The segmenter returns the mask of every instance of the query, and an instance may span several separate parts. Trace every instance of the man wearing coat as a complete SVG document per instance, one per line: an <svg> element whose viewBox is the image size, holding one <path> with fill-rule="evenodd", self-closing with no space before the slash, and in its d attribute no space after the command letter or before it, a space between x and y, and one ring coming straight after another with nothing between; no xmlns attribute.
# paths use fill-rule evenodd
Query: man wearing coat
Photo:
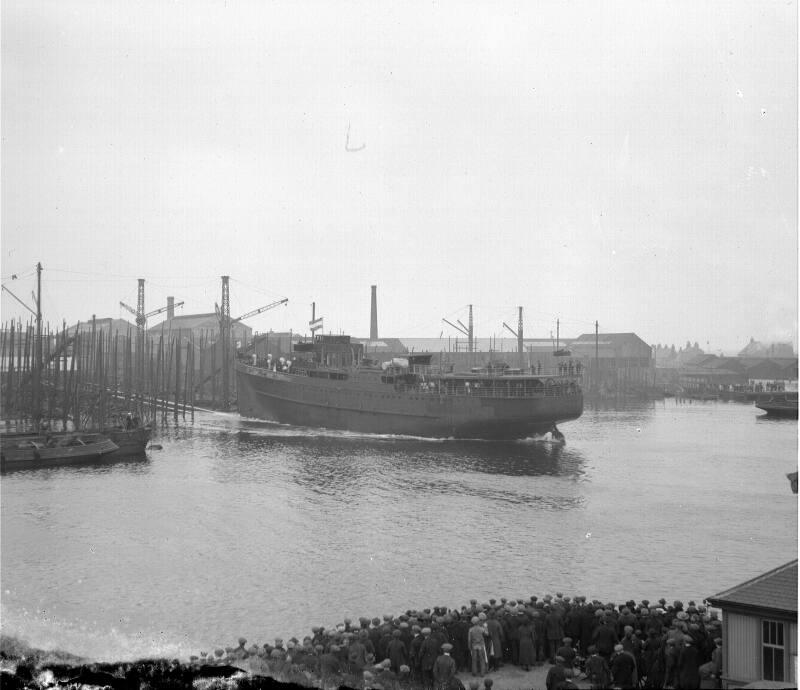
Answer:
<svg viewBox="0 0 800 690"><path fill-rule="evenodd" d="M422 683L424 688L428 689L433 686L433 669L439 653L440 645L439 640L431 635L431 629L426 627L422 631L424 638L420 650L420 657L419 664Z"/></svg>
<svg viewBox="0 0 800 690"><path fill-rule="evenodd" d="M453 647L449 642L442 645L442 653L436 660L433 670L433 677L437 690L446 690L450 681L456 674L456 666L455 661L451 658L450 653Z"/></svg>
<svg viewBox="0 0 800 690"><path fill-rule="evenodd" d="M487 662L486 653L485 638L488 634L486 630L480 623L480 619L476 616L471 619L472 626L469 630L468 635L469 646L472 659L472 675L485 676Z"/></svg>
<svg viewBox="0 0 800 690"><path fill-rule="evenodd" d="M390 669L395 673L399 673L400 666L408 665L408 653L405 645L402 639L402 632L397 628L393 633L393 638L389 643L387 649L387 655L390 662Z"/></svg>
<svg viewBox="0 0 800 690"><path fill-rule="evenodd" d="M489 660L489 666L490 670L494 670L499 669L502 665L502 653L504 641L504 634L503 627L497 619L494 611L491 610L486 625L489 637L491 654Z"/></svg>

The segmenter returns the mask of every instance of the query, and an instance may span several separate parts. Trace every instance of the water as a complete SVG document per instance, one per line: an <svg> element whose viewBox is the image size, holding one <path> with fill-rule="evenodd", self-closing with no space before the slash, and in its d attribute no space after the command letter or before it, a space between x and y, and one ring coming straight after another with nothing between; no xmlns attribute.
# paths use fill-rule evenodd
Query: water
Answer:
<svg viewBox="0 0 800 690"><path fill-rule="evenodd" d="M566 447L537 440L509 443L390 438L284 427L227 414L200 414L193 425L164 431L147 459L110 465L9 472L0 481L2 504L2 630L45 648L59 648L109 661L152 655L183 656L234 644L240 634L255 643L308 634L312 625L332 625L347 617L372 616L431 606L460 606L469 600L562 593L618 601L630 598L701 600L797 556L797 501L785 476L797 466L797 422L765 420L754 407L733 403L681 403L669 400L624 407L587 409L580 420L563 425Z"/></svg>

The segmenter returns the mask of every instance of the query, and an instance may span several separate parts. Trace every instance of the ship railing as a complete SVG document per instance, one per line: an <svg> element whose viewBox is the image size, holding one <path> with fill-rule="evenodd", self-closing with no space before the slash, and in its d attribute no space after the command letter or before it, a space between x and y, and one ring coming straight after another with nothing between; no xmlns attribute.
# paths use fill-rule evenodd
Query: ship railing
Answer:
<svg viewBox="0 0 800 690"><path fill-rule="evenodd" d="M399 384L395 388L399 392L404 392L435 397L469 397L503 399L513 398L518 399L529 399L567 397L581 395L581 387L574 383L568 383L532 388L508 389L484 386L475 386L439 387L435 384L420 384L415 385Z"/></svg>

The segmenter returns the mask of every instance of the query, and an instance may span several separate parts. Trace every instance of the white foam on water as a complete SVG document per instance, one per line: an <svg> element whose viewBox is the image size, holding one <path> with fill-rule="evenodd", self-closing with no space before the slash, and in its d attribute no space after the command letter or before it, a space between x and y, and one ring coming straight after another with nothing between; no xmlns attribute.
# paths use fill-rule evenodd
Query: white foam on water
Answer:
<svg viewBox="0 0 800 690"><path fill-rule="evenodd" d="M187 659L198 647L186 641L180 642L163 632L143 632L131 634L114 627L107 629L85 621L67 621L42 611L30 611L26 609L15 611L3 604L0 610L3 622L3 634L20 639L33 648L49 651L64 652L98 662L130 661L143 658L170 658Z"/></svg>

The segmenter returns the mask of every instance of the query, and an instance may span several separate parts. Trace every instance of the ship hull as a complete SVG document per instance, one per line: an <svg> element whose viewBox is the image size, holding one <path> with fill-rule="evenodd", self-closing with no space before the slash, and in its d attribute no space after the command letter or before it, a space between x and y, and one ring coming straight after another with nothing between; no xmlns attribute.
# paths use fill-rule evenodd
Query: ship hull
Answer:
<svg viewBox="0 0 800 690"><path fill-rule="evenodd" d="M519 439L550 431L554 424L578 418L583 412L583 395L578 391L570 395L515 398L439 395L435 393L398 392L384 385L313 378L237 364L238 409L241 415L294 425L345 430L363 433L401 435L440 438L460 438L502 440Z"/></svg>

